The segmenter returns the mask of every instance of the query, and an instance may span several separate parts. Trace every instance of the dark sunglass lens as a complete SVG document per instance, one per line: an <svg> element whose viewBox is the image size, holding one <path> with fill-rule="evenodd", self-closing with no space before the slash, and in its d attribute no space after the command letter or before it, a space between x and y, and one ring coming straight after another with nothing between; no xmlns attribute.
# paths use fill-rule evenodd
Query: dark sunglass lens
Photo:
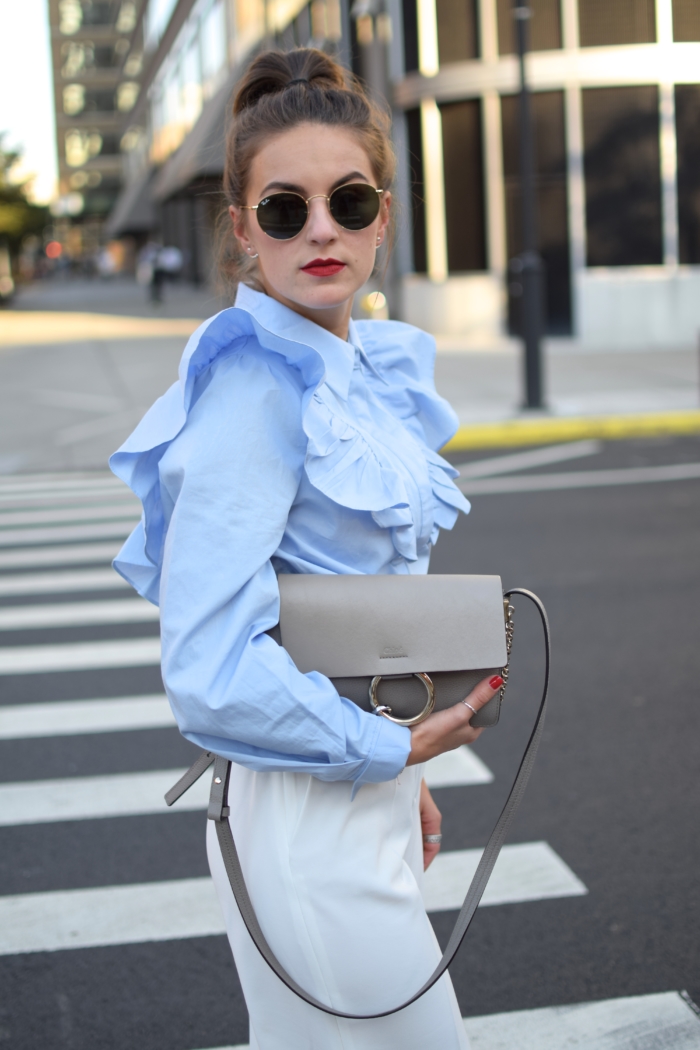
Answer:
<svg viewBox="0 0 700 1050"><path fill-rule="evenodd" d="M256 212L260 228L269 236L276 239L290 239L296 236L304 227L308 213L307 205L301 196L291 193L279 193L263 199L259 204Z"/></svg>
<svg viewBox="0 0 700 1050"><path fill-rule="evenodd" d="M352 184L338 188L331 196L329 204L331 213L336 222L345 229L353 231L365 229L373 222L379 212L379 194L372 186L361 184Z"/></svg>

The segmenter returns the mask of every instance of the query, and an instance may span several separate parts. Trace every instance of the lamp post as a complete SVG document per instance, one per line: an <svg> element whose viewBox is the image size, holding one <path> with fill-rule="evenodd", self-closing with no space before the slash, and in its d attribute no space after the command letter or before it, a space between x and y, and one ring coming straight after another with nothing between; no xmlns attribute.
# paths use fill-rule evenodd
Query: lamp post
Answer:
<svg viewBox="0 0 700 1050"><path fill-rule="evenodd" d="M522 334L524 345L524 375L525 395L523 407L527 409L540 409L544 407L542 388L542 355L541 351L543 268L537 245L537 229L535 183L534 138L529 89L526 82L525 56L528 46L528 23L533 11L521 0L513 0L513 15L515 22L520 75L519 120L520 125L519 146L522 229L523 249L519 258L520 280L522 287Z"/></svg>

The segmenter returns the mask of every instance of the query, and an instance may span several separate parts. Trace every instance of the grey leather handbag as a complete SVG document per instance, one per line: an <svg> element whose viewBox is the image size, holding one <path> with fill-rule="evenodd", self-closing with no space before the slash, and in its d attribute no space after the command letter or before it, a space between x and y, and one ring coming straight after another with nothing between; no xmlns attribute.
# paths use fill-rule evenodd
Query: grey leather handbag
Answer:
<svg viewBox="0 0 700 1050"><path fill-rule="evenodd" d="M271 634L287 651L301 672L319 671L330 678L340 695L401 725L415 725L432 713L461 702L481 679L501 673L508 660L508 643L512 636L512 611L498 576L429 575L375 576L301 575L279 575L280 622ZM504 689L471 719L475 727L494 726L498 721Z"/></svg>
<svg viewBox="0 0 700 1050"><path fill-rule="evenodd" d="M247 889L229 822L228 787L231 762L205 751L164 798L170 806L214 763L208 818L214 821L226 871L243 920L260 954L283 983L308 1004L333 1016L362 1020L387 1016L403 1009L425 994L448 969L471 923L529 779L542 732L549 682L550 646L547 613L538 597L518 587L503 593L498 576L348 576L344 575L280 575L280 623L269 633L284 646L301 672L318 671L328 676L341 694L366 710L404 725L415 725L434 712L460 702L482 678L500 673L504 679L503 689L470 720L474 727L494 726L498 721L508 674L508 661L513 635L512 595L523 595L537 607L544 633L545 651L544 685L535 724L506 803L486 846L441 961L424 985L398 1006L374 1014L350 1014L324 1004L300 987L281 965L262 932Z"/></svg>

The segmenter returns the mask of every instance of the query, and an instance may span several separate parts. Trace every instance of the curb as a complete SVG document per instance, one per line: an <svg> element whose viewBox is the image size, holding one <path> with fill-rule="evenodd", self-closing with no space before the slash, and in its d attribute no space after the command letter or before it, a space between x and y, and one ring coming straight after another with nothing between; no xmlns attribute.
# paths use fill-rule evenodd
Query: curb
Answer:
<svg viewBox="0 0 700 1050"><path fill-rule="evenodd" d="M643 437L700 434L700 410L653 413L580 417L555 417L521 418L461 426L453 437L440 451L447 453L477 448L509 447L596 438L606 440L616 440Z"/></svg>

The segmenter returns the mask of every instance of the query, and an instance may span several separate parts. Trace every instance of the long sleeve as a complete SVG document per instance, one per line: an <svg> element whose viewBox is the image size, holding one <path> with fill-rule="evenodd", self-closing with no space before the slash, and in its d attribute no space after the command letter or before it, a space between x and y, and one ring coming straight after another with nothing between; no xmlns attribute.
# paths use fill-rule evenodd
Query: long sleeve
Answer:
<svg viewBox="0 0 700 1050"><path fill-rule="evenodd" d="M338 694L329 680L319 673L300 674L284 649L265 633L279 621L279 593L272 559L282 540L303 471L307 440L301 425L304 386L284 363L271 360L273 355L236 352L220 358L201 382L185 425L160 460L160 489L167 522L160 590L163 679L182 734L192 742L254 770L301 771L325 780L352 780L358 783L391 780L404 767L410 748L410 731L365 712Z"/></svg>

